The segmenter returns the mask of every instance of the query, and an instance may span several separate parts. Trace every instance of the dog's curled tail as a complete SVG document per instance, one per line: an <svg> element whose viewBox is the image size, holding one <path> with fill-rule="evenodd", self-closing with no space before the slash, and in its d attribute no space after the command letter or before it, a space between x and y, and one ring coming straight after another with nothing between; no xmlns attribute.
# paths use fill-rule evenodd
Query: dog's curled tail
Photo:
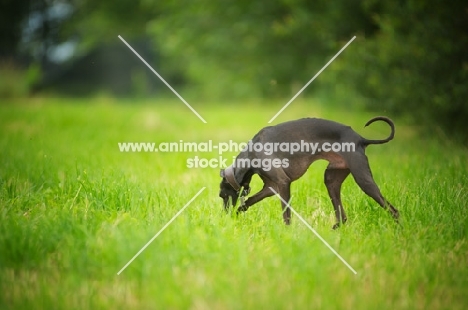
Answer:
<svg viewBox="0 0 468 310"><path fill-rule="evenodd" d="M383 121L387 123L390 127L391 128L391 132L389 136L385 139L381 140L372 140L364 139L364 143L365 145L374 144L381 144L386 143L390 141L394 138L395 130L394 124L392 120L386 117L382 116L378 116L371 119L365 124L365 128L366 127L376 121Z"/></svg>

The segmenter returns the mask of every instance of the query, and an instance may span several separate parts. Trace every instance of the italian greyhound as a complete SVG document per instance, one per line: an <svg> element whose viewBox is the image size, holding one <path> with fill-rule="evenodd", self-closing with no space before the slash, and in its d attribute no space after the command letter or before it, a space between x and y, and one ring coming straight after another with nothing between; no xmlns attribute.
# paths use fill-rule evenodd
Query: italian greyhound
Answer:
<svg viewBox="0 0 468 310"><path fill-rule="evenodd" d="M376 121L384 121L391 127L391 134L384 140L370 140L362 137L348 126L333 121L316 118L305 118L263 128L257 133L237 157L232 165L220 171L221 180L219 196L223 199L224 207L227 211L231 204L235 206L240 197L241 203L236 212L247 211L249 207L260 201L277 193L281 196L284 223L289 226L291 218L291 211L288 205L290 198L290 187L292 182L302 177L313 162L322 158L329 162L324 175L324 181L335 211L336 221L333 230L346 222L347 218L341 200L341 185L350 173L361 189L384 209L388 209L394 218L398 221L399 213L382 195L372 176L365 150L368 145L386 143L394 138L395 129L392 120L386 117L381 116L370 119L364 126L368 126ZM253 174L258 174L264 184L262 189L244 202L244 198L250 193L250 184ZM342 146L349 146L345 151Z"/></svg>

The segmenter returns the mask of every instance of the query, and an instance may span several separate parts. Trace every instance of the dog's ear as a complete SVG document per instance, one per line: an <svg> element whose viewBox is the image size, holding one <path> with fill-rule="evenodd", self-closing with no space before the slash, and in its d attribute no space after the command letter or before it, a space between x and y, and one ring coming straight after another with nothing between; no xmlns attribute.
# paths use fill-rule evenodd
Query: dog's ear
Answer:
<svg viewBox="0 0 468 310"><path fill-rule="evenodd" d="M220 177L224 178L225 177L225 173L224 169L221 169L220 172Z"/></svg>

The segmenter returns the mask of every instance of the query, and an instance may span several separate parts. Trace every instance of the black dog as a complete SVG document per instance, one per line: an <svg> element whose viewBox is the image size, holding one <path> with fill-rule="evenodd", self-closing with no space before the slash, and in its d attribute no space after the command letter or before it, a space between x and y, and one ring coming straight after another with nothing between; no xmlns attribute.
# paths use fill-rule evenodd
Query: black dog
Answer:
<svg viewBox="0 0 468 310"><path fill-rule="evenodd" d="M274 195L270 187L282 197L283 218L286 225L290 224L291 212L286 203L290 201L290 186L292 182L300 178L314 161L321 159L327 160L329 164L325 172L324 179L328 192L335 210L336 222L333 228L339 227L340 223L345 223L347 218L342 205L340 192L342 183L350 173L363 191L385 209L389 209L394 218L398 220L399 212L382 195L373 178L365 152L365 148L371 144L383 144L393 139L395 131L393 122L389 118L383 117L375 117L367 122L365 127L378 120L386 122L391 127L391 133L389 137L383 140L369 140L362 137L348 126L328 120L313 118L306 118L288 122L264 128L252 138L249 144L236 158L234 164L221 171L220 196L223 200L226 209L230 206L229 199L234 207L240 196L242 202L237 211L246 211L249 207L267 197ZM262 190L247 199L244 204L243 198L251 192L249 185L254 174L258 174L264 183ZM348 150L343 150L343 146L347 146ZM315 152L312 145L316 146ZM301 149L297 150L299 144Z"/></svg>

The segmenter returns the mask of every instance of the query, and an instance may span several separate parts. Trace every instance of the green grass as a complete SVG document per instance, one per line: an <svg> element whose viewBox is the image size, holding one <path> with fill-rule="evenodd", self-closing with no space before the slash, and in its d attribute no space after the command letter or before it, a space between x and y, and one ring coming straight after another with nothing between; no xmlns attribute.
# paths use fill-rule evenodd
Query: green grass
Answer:
<svg viewBox="0 0 468 310"><path fill-rule="evenodd" d="M117 142L222 141L248 141L287 101L278 101L268 106L262 102L232 103L224 105L192 103L209 124L203 124L179 101L119 102L102 99L92 101L37 99L23 104L13 103L0 106L0 309L351 309L466 309L468 305L468 193L468 153L466 148L416 136L416 129L397 122L397 138L388 144L368 147L367 153L375 178L383 193L400 211L402 218L400 227L348 177L341 194L350 222L333 232L333 210L322 181L325 162L316 162L304 177L292 184L293 206L356 271L356 276L295 217L290 228L282 224L280 203L276 197L266 199L238 217L224 214L219 193L219 169L187 169L184 164L191 153L120 153ZM311 101L295 101L274 123L307 116L323 117L349 124L364 136L378 138L389 134L386 124L374 124L365 130L362 125L373 115L348 108L337 108ZM207 188L121 275L116 274L203 186ZM256 177L253 188L258 189L261 184ZM217 157L216 153L199 156Z"/></svg>

